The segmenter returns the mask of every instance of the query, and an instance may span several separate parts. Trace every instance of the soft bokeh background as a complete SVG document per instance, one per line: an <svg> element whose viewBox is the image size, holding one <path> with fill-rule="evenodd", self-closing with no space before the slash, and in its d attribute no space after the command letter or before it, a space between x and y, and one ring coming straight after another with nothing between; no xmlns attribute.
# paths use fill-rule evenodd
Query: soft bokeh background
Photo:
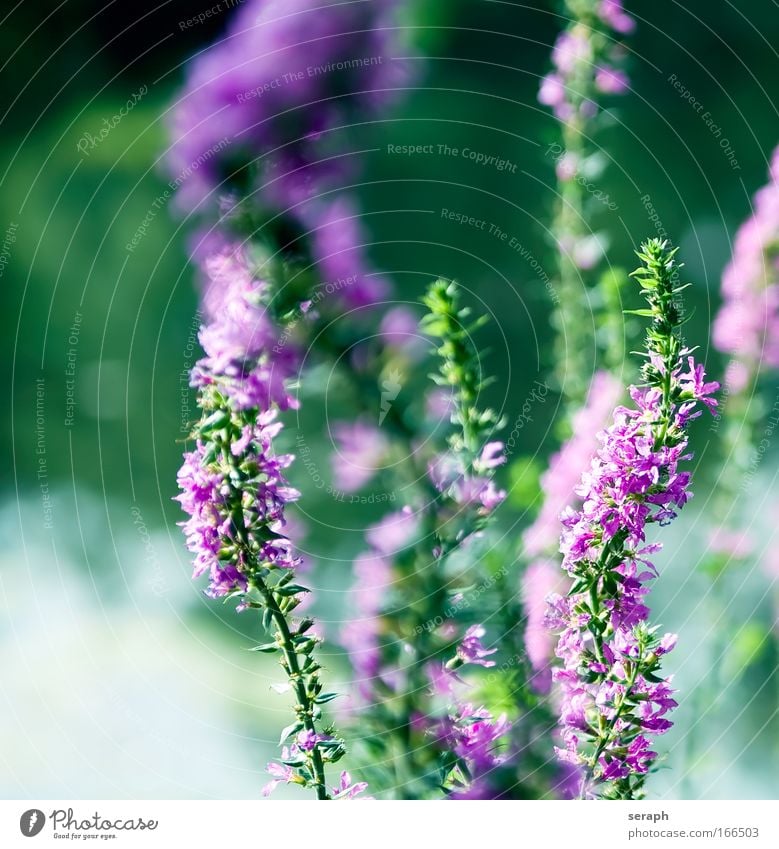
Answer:
<svg viewBox="0 0 779 849"><path fill-rule="evenodd" d="M0 22L2 101L0 228L8 248L0 285L5 300L0 337L7 412L2 421L0 648L3 660L0 793L7 798L256 797L284 715L284 704L268 688L275 675L272 662L242 650L257 639L257 624L205 599L190 579L173 497L189 396L181 391L182 373L193 363L196 301L182 226L161 196L166 184L157 165L166 145L165 116L188 57L221 34L229 10L188 28L180 24L211 4L66 2L55 7L24 0ZM361 194L376 264L392 273L400 299L416 300L429 279L438 274L463 280L495 320L483 339L491 345L492 401L513 421L550 366L550 302L541 276L553 270L547 227L555 199L550 144L558 140L554 121L535 98L560 21L554 3L419 0L410 4L410 62L418 65L417 84L392 114L353 130L354 150L365 150ZM612 163L598 182L618 206L594 224L612 231L611 264L631 268L633 245L655 232L652 211L682 250L690 281L688 337L699 341L710 370L719 375L723 360L709 348L709 328L734 230L750 211L750 196L765 180L768 157L779 136L775 91L779 73L779 6L759 0L625 4L640 24L630 43L633 91L618 103L613 124L599 140ZM714 681L704 697L682 699L675 730L663 741L668 767L651 782L651 796L778 798L777 645L770 633L776 592L757 562L732 581L727 614L711 603L710 586L696 569L708 546L703 515L718 475L716 435L703 422L694 435L699 459L695 502L666 536L663 576L655 593L657 617L684 636L672 661L680 688L689 693L695 680ZM361 529L377 512L335 501L309 485L304 502L310 533L305 544L325 630L335 629ZM771 439L753 478L745 482L740 499L763 552L775 544L777 450ZM521 433L522 451L542 461L554 446L555 399L551 393ZM320 469L327 475L328 434L322 424L334 400L312 389L303 422ZM502 172L455 155L391 155L386 144L431 144L495 154L513 166ZM84 133L96 134L134 94L138 103L87 156L76 147ZM485 219L510 235L507 240L443 219L442 208ZM720 138L668 82L673 73L721 126ZM155 212L147 234L132 253L125 246L150 210ZM715 682L709 664L723 643L730 650ZM348 673L336 652L326 660L336 683ZM75 416L66 422L69 362L72 366Z"/></svg>

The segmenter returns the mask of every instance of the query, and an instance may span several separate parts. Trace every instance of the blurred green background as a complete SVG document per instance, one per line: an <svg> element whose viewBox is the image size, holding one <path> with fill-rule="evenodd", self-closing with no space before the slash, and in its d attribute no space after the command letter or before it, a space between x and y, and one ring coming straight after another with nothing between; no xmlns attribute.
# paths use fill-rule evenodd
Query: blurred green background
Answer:
<svg viewBox="0 0 779 849"><path fill-rule="evenodd" d="M285 708L269 688L274 666L242 650L257 636L257 625L202 597L179 537L175 479L189 399L181 375L193 363L196 298L185 248L187 226L160 197L167 183L158 164L166 147L165 116L188 57L222 33L228 11L194 27L180 25L202 9L189 3L67 2L51 7L24 0L0 22L2 101L0 228L9 247L0 285L5 301L0 338L9 409L2 421L3 487L0 511L4 723L0 724L0 791L6 797L193 797L256 798ZM490 399L512 422L550 366L550 302L542 275L554 273L548 227L556 196L549 145L558 141L556 122L535 99L561 19L555 3L420 0L410 5L408 53L417 72L415 86L392 112L355 129L350 141L365 153L359 192L377 266L392 273L400 300L416 300L429 280L438 274L462 280L494 321L483 337L491 349L486 368L497 375ZM765 182L768 158L779 137L777 106L779 8L774 2L626 3L640 24L629 42L632 92L614 104L614 120L598 139L611 164L597 183L618 206L592 223L612 233L609 262L630 269L634 245L656 232L652 212L682 252L690 282L688 337L699 342L710 371L719 377L724 362L709 346L709 328L733 234L750 209L750 195ZM773 617L771 584L756 564L735 582L732 612L740 623L719 709L707 717L683 699L675 729L663 742L668 767L651 784L650 797L778 798L776 642L766 636ZM695 433L699 464L695 502L666 537L663 577L655 595L659 620L684 634L673 661L681 691L707 674L707 646L717 626L700 604L691 616L689 600L705 597L708 588L694 567L707 548L702 518L717 474L715 437L702 423ZM343 616L340 592L350 581L349 560L360 548L360 529L377 514L307 490L304 505L310 532L304 547L326 632ZM770 547L778 507L775 444L742 495L764 550ZM554 447L555 398L550 394L521 433L522 453L544 459ZM453 154L404 156L388 152L387 145L444 144L504 158L511 166L502 172ZM327 473L326 396L312 392L305 423L319 467ZM483 219L510 235L506 240L442 217L445 208ZM87 155L76 147L86 132L95 136L135 96L134 106ZM693 93L721 130L719 137L669 82L671 74ZM132 253L125 246L152 210L149 230ZM685 752L692 733L707 741L692 764ZM335 682L348 674L338 653L327 659Z"/></svg>

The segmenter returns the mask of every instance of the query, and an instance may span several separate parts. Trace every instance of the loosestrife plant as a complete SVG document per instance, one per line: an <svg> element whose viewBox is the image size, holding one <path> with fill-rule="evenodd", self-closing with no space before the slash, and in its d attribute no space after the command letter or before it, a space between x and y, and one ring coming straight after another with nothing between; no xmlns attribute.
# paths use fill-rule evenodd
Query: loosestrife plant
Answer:
<svg viewBox="0 0 779 849"><path fill-rule="evenodd" d="M670 680L660 675L661 658L677 643L675 634L660 635L648 622L650 612L645 602L649 582L658 574L649 558L661 545L645 541L648 524L668 524L690 497L690 473L679 468L689 458L687 428L700 403L714 410L717 384L705 382L703 369L678 337L681 321L677 299L683 287L675 284L678 267L668 243L650 239L638 254L644 265L635 273L649 307L636 312L651 319L644 350L643 385L629 388L633 406L616 408L612 425L599 435L601 446L577 490L583 501L582 508L564 513L561 543L564 569L574 581L568 596L550 596L549 626L560 633L557 652L564 665L553 672L562 692L560 723L565 744L557 754L582 770L581 795L628 799L640 797L647 774L656 758L650 738L672 727L665 715L676 706Z"/></svg>
<svg viewBox="0 0 779 849"><path fill-rule="evenodd" d="M274 442L282 426L278 413L298 405L290 387L299 374L305 333L313 335L320 312L375 303L386 291L386 283L370 269L361 247L363 240L352 198L332 190L355 170L356 157L346 157L337 130L355 115L386 104L405 77L403 65L390 57L396 30L387 26L399 4L395 0L324 8L317 0L296 0L284 7L258 0L250 0L232 17L225 38L192 61L188 81L172 109L171 146L166 160L179 208L212 224L193 239L193 257L203 276L202 308L206 318L200 337L206 355L191 373L203 417L193 429L194 450L188 453L179 476L182 506L191 518L184 524L197 575L210 573L209 595L239 597L241 609L259 610L272 639L257 650L277 653L295 700L295 720L282 732L282 762L268 766L273 776L268 793L281 781L307 786L319 799L352 797L365 788L342 773L337 787L327 789L324 765L338 761L345 751L341 740L322 726L321 708L334 694L323 692L310 617L293 617L306 591L297 578L299 560L284 530L285 507L299 496L282 477L293 456L274 452ZM262 87L285 67L289 83L269 90ZM386 60L355 69L354 55L380 56ZM321 74L299 74L310 66L323 69ZM343 96L328 97L334 84Z"/></svg>
<svg viewBox="0 0 779 849"><path fill-rule="evenodd" d="M428 310L420 329L438 341L440 368L432 380L446 392L451 428L447 447L424 462L419 451L412 451L407 461L420 472L416 494L401 511L393 512L366 533L371 549L356 561L357 583L354 590L358 621L347 624L342 638L356 667L360 728L376 728L365 736L373 759L387 763L398 795L415 798L439 793L442 788L465 793L470 781L486 771L489 728L497 728L497 738L504 732L505 719L492 720L490 712L465 701L447 701L449 713L440 714L441 698L452 691L446 682L460 663L477 663L489 653L480 642L486 631L476 622L458 641L455 621L459 591L453 590L458 572L449 572L451 555L479 536L505 494L494 485L493 472L504 461L502 443L489 439L499 423L496 414L477 405L483 384L476 351L470 337L481 322L471 322L467 309L460 307L456 284L437 280L424 299ZM484 737L484 752L469 760L467 752L470 730Z"/></svg>
<svg viewBox="0 0 779 849"><path fill-rule="evenodd" d="M736 527L741 517L736 512L738 489L749 482L759 423L766 417L766 404L759 390L759 377L779 370L779 146L773 153L770 168L770 180L754 196L754 212L740 227L735 237L733 256L723 272L721 287L723 303L713 325L713 343L718 350L730 356L725 375L723 412L712 429L724 423L722 438L725 456L720 481L719 495L715 505L717 526L710 544L718 556L708 565L716 575L730 559L741 560L749 555L752 545Z"/></svg>
<svg viewBox="0 0 779 849"><path fill-rule="evenodd" d="M764 426L766 436L772 431L777 408L769 409L760 379L779 370L779 147L772 152L768 183L754 195L752 215L737 230L731 259L722 273L721 290L723 302L713 324L713 346L730 357L725 372L720 414L709 430L719 433L722 457L712 509L706 513L711 527L707 556L700 560L701 569L710 583L703 600L708 620L717 624L708 647L711 673L701 680L692 695L697 709L710 715L722 704L730 669L747 667L760 658L752 634L762 644L765 630L756 622L735 621L732 605L733 595L744 578L744 566L759 559L757 540L746 529L753 519L741 507L750 500L741 497L754 479L760 432ZM693 726L685 737L687 756L692 763L703 754L706 743L700 728ZM779 560L770 548L761 564L767 580L774 580L779 572ZM733 633L744 635L747 639L733 639ZM779 608L775 601L774 618Z"/></svg>
<svg viewBox="0 0 779 849"><path fill-rule="evenodd" d="M537 516L523 534L521 557L528 562L522 573L522 593L526 620L524 641L528 659L534 672L532 684L539 692L547 692L551 683L551 662L553 658L554 640L545 624L546 598L552 592L564 593L567 589L565 578L560 572L559 553L559 540L562 529L560 514L575 498L574 491L581 477L581 469L586 466L597 446L597 434L607 423L608 418L622 395L623 387L607 370L601 370L594 375L585 404L572 417L571 435L551 458L539 481L543 500Z"/></svg>
<svg viewBox="0 0 779 849"><path fill-rule="evenodd" d="M596 436L622 394L622 382L611 374L622 366L624 329L619 287L622 276L618 272L596 273L609 241L605 231L593 232L592 223L601 211L616 209L616 205L597 183L607 162L596 144L597 132L604 122L603 99L626 92L629 86L620 38L632 32L636 24L618 1L566 0L562 5L568 24L556 40L552 55L553 70L542 79L538 101L551 107L560 125L560 142L550 145L546 154L554 159L559 198L551 225L557 249L557 293L553 324L556 329L553 381L564 397L563 414L556 429L563 441L539 481L541 504L537 516L524 533L519 553L524 650L530 667L529 684L541 697L550 690L554 640L545 624L546 598L551 593L565 593L568 585L559 567L560 511L575 498L574 489L584 465L596 447ZM589 380L582 353L599 340L604 366ZM569 769L557 784L564 795L572 793L574 775ZM542 698L535 711L541 713L550 706ZM592 312L591 332L581 315Z"/></svg>
<svg viewBox="0 0 779 849"><path fill-rule="evenodd" d="M552 108L561 128L561 141L548 147L548 155L554 157L559 199L550 230L556 242L558 264L556 310L552 319L557 331L555 349L555 373L559 389L568 403L577 408L584 402L589 382L583 352L591 349L595 341L591 328L598 324L598 335L605 343L605 355L612 365L619 365L622 358L623 325L618 288L619 275L607 274L595 277L608 243L607 232L593 232L592 221L601 210L613 210L616 205L596 182L604 170L606 159L593 142L603 121L602 101L610 96L623 94L630 86L624 67L624 50L619 40L635 29L635 20L623 10L621 0L566 0L562 5L568 24L556 40L552 54L553 70L542 79L538 97L541 103ZM594 311L593 322L582 321L582 316Z"/></svg>
<svg viewBox="0 0 779 849"><path fill-rule="evenodd" d="M433 554L437 562L484 530L493 511L505 497L505 492L496 488L492 479L492 471L506 461L503 442L489 440L501 423L493 410L478 407L479 396L485 384L471 336L486 319L469 322L469 309L460 307L456 285L439 279L430 289L424 301L429 311L420 325L423 332L439 341L440 371L431 377L435 383L451 392L453 430L449 437L449 450L430 464L429 475L439 493L436 538ZM484 707L477 707L457 694L460 679L455 671L466 665L492 667L496 661L488 659L497 649L488 650L481 644L486 631L480 623L467 629L453 656L442 669L428 668L427 673L433 692L449 696L447 716L432 727L441 751L439 758L444 787L456 798L490 798L490 772L502 762L496 751L497 742L511 729L505 714L496 718ZM439 523L443 515L447 524Z"/></svg>
<svg viewBox="0 0 779 849"><path fill-rule="evenodd" d="M754 212L741 226L736 234L733 255L723 274L722 283L723 304L714 324L713 339L716 348L733 358L728 373L728 388L735 392L745 391L761 369L779 370L779 224L779 146L772 153L768 183L754 195Z"/></svg>
<svg viewBox="0 0 779 849"><path fill-rule="evenodd" d="M256 278L238 250L213 259L206 265L217 288L209 290L208 311L199 337L206 353L192 371L192 384L197 387L201 419L193 428L194 451L186 453L179 477L181 507L191 516L183 525L188 547L195 556L195 577L207 572L209 579L207 593L214 598L238 598L240 610L258 611L271 640L252 650L277 654L294 700L294 720L282 731L280 743L285 743L281 762L268 765L274 779L265 791L269 792L281 781L302 785L322 800L353 795L364 789L343 772L340 785L331 792L326 785L325 765L338 762L345 752L343 741L322 726L322 706L336 696L324 691L315 650L319 640L312 632L313 620L293 616L307 589L297 582L296 572L300 562L284 529L286 506L299 498L299 493L288 485L283 474L294 458L275 452L274 441L283 427L278 413L297 404L287 388L289 374L282 361L275 360L271 352L282 330L271 319L262 297L267 294L268 282Z"/></svg>

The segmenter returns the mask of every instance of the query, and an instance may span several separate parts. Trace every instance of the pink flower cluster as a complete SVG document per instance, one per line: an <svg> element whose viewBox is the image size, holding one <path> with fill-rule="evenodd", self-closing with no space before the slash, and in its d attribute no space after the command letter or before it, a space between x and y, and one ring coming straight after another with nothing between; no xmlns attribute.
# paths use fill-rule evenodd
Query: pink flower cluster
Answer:
<svg viewBox="0 0 779 849"><path fill-rule="evenodd" d="M360 555L355 559L353 568L356 579L351 591L353 615L341 630L341 643L348 651L354 672L357 701L368 704L373 702L376 697L377 680L383 675L380 638L382 601L392 582L392 569L387 559L377 551L370 551Z"/></svg>
<svg viewBox="0 0 779 849"><path fill-rule="evenodd" d="M540 486L545 498L536 519L523 535L524 552L535 560L527 566L522 575L522 598L526 617L525 644L528 659L535 673L531 683L539 692L548 692L551 682L550 662L553 656L554 638L545 624L546 600L549 593L564 593L566 583L555 559L551 556L558 548L561 529L560 514L571 502L583 468L588 465L597 447L596 434L604 427L622 392L622 385L606 371L599 371L593 377L585 405L573 417L572 434L557 453L551 457L548 468L541 477Z"/></svg>
<svg viewBox="0 0 779 849"><path fill-rule="evenodd" d="M714 322L713 340L717 349L735 357L728 371L728 381L731 391L739 392L745 389L761 365L776 369L779 365L779 147L776 147L771 162L769 183L757 192L754 198L754 212L736 233L733 255L723 274L722 283L723 304Z"/></svg>
<svg viewBox="0 0 779 849"><path fill-rule="evenodd" d="M263 299L267 295L268 283L252 273L245 255L239 246L226 244L222 250L205 258L202 265L206 274L203 298L204 323L198 336L206 355L192 369L191 384L197 387L218 384L235 409L269 409L275 404L279 409L298 408L297 400L287 391L287 382L296 376L300 363L300 352L292 341L285 338L281 345L282 331L272 320Z"/></svg>
<svg viewBox="0 0 779 849"><path fill-rule="evenodd" d="M553 672L561 691L561 724L565 746L557 752L564 761L588 767L592 775L603 781L615 781L646 773L656 754L650 750L650 735L664 733L672 724L664 717L675 705L669 680L656 675L659 658L673 648L677 637L669 634L659 640L647 626L649 610L645 602L649 582L658 574L648 557L662 546L645 542L648 523L667 524L690 497L690 473L679 468L681 462L690 458L685 430L690 420L699 415L698 402L713 409L717 402L711 397L718 384L705 382L703 371L689 356L685 372L682 351L671 373L668 396L653 386L630 389L634 407L616 407L613 424L599 435L601 446L577 489L583 507L564 512L561 545L565 569L575 583L569 596L551 595L547 617L548 626L560 635L556 652L564 665ZM662 377L663 362L653 362Z"/></svg>
<svg viewBox="0 0 779 849"><path fill-rule="evenodd" d="M439 456L430 462L428 469L429 478L438 491L449 499L458 507L472 507L485 516L491 513L506 497L505 491L497 488L491 475L493 470L506 462L503 442L495 441L485 444L478 458L473 462L473 473L468 472L461 457L449 452Z"/></svg>
<svg viewBox="0 0 779 849"><path fill-rule="evenodd" d="M393 581L391 558L414 540L418 529L418 518L408 507L384 517L380 522L368 529L366 537L372 549L356 557L353 567L356 579L351 591L354 614L341 630L341 642L348 653L355 673L356 703L373 704L378 700L377 687L381 684L392 686L397 682L398 670L387 668L382 659L381 632L381 616L387 592Z"/></svg>
<svg viewBox="0 0 779 849"><path fill-rule="evenodd" d="M537 517L523 535L524 549L530 557L555 551L558 546L561 528L559 514L570 503L583 468L587 466L597 446L596 435L606 424L623 391L622 385L607 371L598 371L593 377L585 404L573 417L570 437L555 455L551 457L548 468L540 478L540 487L544 495L544 500Z"/></svg>
<svg viewBox="0 0 779 849"><path fill-rule="evenodd" d="M281 428L274 410L259 414L256 424L245 426L240 437L232 443L231 452L235 459L254 468L251 479L244 482L244 495L232 489L229 479L216 471L209 451L203 441L198 441L194 451L185 453L184 462L178 474L178 483L182 493L176 498L190 518L182 523L188 548L195 557L193 578L208 572L210 578L208 596L219 597L234 591L247 589L247 579L239 559L223 557L223 549L238 548L239 533L243 537L242 544L249 544L258 562L272 562L277 568L292 569L298 564L291 541L283 534L285 506L299 498L300 493L288 485L283 476L283 471L292 462L292 456L274 454L273 440ZM236 526L237 510L240 514L242 528Z"/></svg>
<svg viewBox="0 0 779 849"><path fill-rule="evenodd" d="M336 487L348 493L357 491L372 479L379 469L389 447L388 440L378 428L363 418L359 418L352 422L340 421L333 424L332 433L335 449L331 461L334 482Z"/></svg>
<svg viewBox="0 0 779 849"><path fill-rule="evenodd" d="M623 94L629 87L628 77L618 65L620 58L619 48L614 43L612 32L622 35L631 32L635 25L634 19L625 13L619 0L605 0L597 5L596 21L608 30L600 33L596 25L577 19L557 37L552 53L553 70L543 78L538 95L539 102L552 108L556 117L564 124L578 118L593 118L597 111L597 105L594 99L595 94Z"/></svg>
<svg viewBox="0 0 779 849"><path fill-rule="evenodd" d="M511 723L504 713L496 718L484 706L478 707L462 698L460 692L466 685L450 667L454 665L458 668L468 664L487 667L494 666L494 662L484 659L497 651L486 649L482 642L486 630L480 624L469 627L457 649L454 661L445 666L433 664L427 670L433 694L447 699L447 709L445 717L428 723L439 747L454 753L466 768L466 780L460 780L451 792L451 799L491 799L490 773L505 760L498 750L499 741L511 730Z"/></svg>
<svg viewBox="0 0 779 849"><path fill-rule="evenodd" d="M529 683L537 692L547 693L551 687L552 676L550 664L554 656L555 639L548 627L546 619L548 597L552 594L561 594L566 592L569 583L560 570L559 563L550 557L539 557L527 565L522 575L522 600L526 620L524 636L524 644L527 658L534 673Z"/></svg>

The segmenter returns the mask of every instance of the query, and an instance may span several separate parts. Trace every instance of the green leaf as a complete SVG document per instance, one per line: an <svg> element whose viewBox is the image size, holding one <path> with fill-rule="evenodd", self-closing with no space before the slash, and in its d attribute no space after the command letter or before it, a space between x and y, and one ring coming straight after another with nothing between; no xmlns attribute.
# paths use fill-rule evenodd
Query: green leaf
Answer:
<svg viewBox="0 0 779 849"><path fill-rule="evenodd" d="M271 653L277 651L280 647L274 642L267 643L252 647L248 649L249 651L267 653Z"/></svg>
<svg viewBox="0 0 779 849"><path fill-rule="evenodd" d="M307 593L311 591L307 588L297 584L289 584L282 587L276 587L275 592L280 595L285 596L291 596L296 595L299 593Z"/></svg>
<svg viewBox="0 0 779 849"><path fill-rule="evenodd" d="M568 595L573 595L578 594L584 592L589 589L590 583L591 583L590 579L585 578L581 578L576 580L569 590Z"/></svg>
<svg viewBox="0 0 779 849"><path fill-rule="evenodd" d="M661 683L665 680L663 678L656 675L652 672L644 671L643 676L646 680L652 683Z"/></svg>
<svg viewBox="0 0 779 849"><path fill-rule="evenodd" d="M199 430L202 434L207 435L224 426L229 420L229 414L224 410L217 410L200 423Z"/></svg>
<svg viewBox="0 0 779 849"><path fill-rule="evenodd" d="M336 738L333 739L320 741L317 743L318 747L328 750L333 750L338 748L343 747L343 741Z"/></svg>
<svg viewBox="0 0 779 849"><path fill-rule="evenodd" d="M281 733L279 740L279 745L283 744L289 737L304 729L304 725L301 721L297 720L284 728Z"/></svg>
<svg viewBox="0 0 779 849"><path fill-rule="evenodd" d="M333 700L339 696L339 693L332 692L330 693L326 693L319 696L315 699L315 704L324 704L329 702Z"/></svg>

